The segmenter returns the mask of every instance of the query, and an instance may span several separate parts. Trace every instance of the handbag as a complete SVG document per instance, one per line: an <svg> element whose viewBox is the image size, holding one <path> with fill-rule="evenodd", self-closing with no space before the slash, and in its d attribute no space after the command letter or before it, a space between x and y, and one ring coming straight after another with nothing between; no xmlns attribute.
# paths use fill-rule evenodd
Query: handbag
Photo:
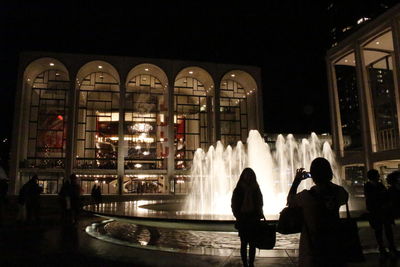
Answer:
<svg viewBox="0 0 400 267"><path fill-rule="evenodd" d="M342 235L342 246L345 259L348 262L360 262L365 260L360 240L359 236L357 223L355 219L351 218L347 201L346 204L346 210L347 218L340 219L340 231Z"/></svg>
<svg viewBox="0 0 400 267"><path fill-rule="evenodd" d="M268 222L264 216L264 220L259 221L257 235L255 242L256 247L260 249L273 249L275 245L276 241L276 228L274 223L272 222Z"/></svg>
<svg viewBox="0 0 400 267"><path fill-rule="evenodd" d="M278 232L282 234L292 234L299 233L302 231L303 221L303 212L301 207L294 207L288 206L283 209L280 213L280 214L277 227L277 232Z"/></svg>

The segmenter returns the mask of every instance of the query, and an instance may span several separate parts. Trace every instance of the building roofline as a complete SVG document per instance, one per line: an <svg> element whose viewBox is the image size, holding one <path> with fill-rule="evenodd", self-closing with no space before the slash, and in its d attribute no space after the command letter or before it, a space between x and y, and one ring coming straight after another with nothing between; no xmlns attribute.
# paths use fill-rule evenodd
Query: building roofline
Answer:
<svg viewBox="0 0 400 267"><path fill-rule="evenodd" d="M389 27L394 17L400 21L400 3L392 7L388 10L376 18L368 22L363 25L356 31L348 36L343 40L335 47L331 48L327 51L326 58L327 60L331 59L335 59L344 52L351 49L356 41L364 41L376 34L382 31L386 28Z"/></svg>
<svg viewBox="0 0 400 267"><path fill-rule="evenodd" d="M252 69L253 71L260 72L262 67L256 65L234 64L221 62L207 61L191 60L173 59L163 58L141 57L132 56L114 55L110 55L94 53L87 53L59 52L50 51L32 50L25 50L20 52L20 57L29 56L41 56L43 55L56 57L59 56L69 56L73 57L82 56L99 59L100 58L107 59L107 58L120 60L124 59L125 60L129 59L137 61L142 61L144 62L149 61L149 63L158 61L167 62L174 62L189 63L194 65L198 64L199 65L221 65L226 67L235 68L239 68L239 69L244 67L248 69Z"/></svg>

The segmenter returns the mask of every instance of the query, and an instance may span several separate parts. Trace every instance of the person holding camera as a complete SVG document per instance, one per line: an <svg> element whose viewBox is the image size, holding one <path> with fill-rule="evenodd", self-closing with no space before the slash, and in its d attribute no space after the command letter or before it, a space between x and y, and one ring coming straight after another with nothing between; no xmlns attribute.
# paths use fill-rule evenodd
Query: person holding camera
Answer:
<svg viewBox="0 0 400 267"><path fill-rule="evenodd" d="M301 207L303 212L303 225L300 239L299 254L299 266L305 266L309 267L316 266L346 266L345 260L341 248L341 242L337 234L340 228L339 213L340 206L346 204L348 198L348 194L344 188L331 182L333 176L333 172L330 163L324 158L317 158L312 161L309 174L302 168L297 170L292 186L287 197L288 205L295 207ZM301 182L311 177L315 185L308 190L297 193L297 189Z"/></svg>

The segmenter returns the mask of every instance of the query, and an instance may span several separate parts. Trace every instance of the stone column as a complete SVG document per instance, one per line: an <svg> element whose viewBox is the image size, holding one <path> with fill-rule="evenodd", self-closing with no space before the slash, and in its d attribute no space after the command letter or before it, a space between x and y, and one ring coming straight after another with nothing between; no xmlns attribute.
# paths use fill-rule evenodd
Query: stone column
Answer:
<svg viewBox="0 0 400 267"><path fill-rule="evenodd" d="M126 86L125 84L120 82L120 86L119 105L119 113L118 136L118 152L117 163L118 185L118 194L122 196L123 189L124 169L124 158L126 146L125 145L124 135L125 115L124 111L125 109Z"/></svg>
<svg viewBox="0 0 400 267"><path fill-rule="evenodd" d="M212 141L214 143L219 140L221 140L221 132L220 105L220 86L221 80L219 79L217 79L215 84L214 87L214 108L213 106L214 114L213 113L214 121L214 125L213 123L214 128L214 132L213 137L214 137Z"/></svg>
<svg viewBox="0 0 400 267"><path fill-rule="evenodd" d="M373 108L370 93L368 82L368 75L366 71L364 58L360 43L355 41L355 57L356 61L357 83L359 97L359 101L361 120L361 127L362 131L361 133L364 146L363 145L364 155L364 161L366 169L370 169L373 168L373 163L371 160L371 154L377 150L376 143L375 133L373 121Z"/></svg>
<svg viewBox="0 0 400 267"><path fill-rule="evenodd" d="M79 110L79 93L76 87L76 73L71 73L70 80L70 88L68 98L68 114L67 129L66 146L65 169L65 178L68 178L71 174L73 170L74 165L75 145L75 140L76 132L78 128L76 124L76 120Z"/></svg>
<svg viewBox="0 0 400 267"><path fill-rule="evenodd" d="M19 181L20 177L19 172L19 165L21 158L21 148L24 139L23 137L22 124L25 120L24 119L24 111L29 104L25 102L26 97L27 99L26 87L24 79L23 72L22 68L20 67L18 72L17 83L17 88L15 98L14 115L13 122L12 141L10 155L11 158L9 174L10 184L9 194L14 195L18 194L19 186ZM26 120L26 124L29 125L29 124ZM20 61L20 66L22 65Z"/></svg>
<svg viewBox="0 0 400 267"><path fill-rule="evenodd" d="M175 136L174 129L174 80L170 78L169 83L166 89L167 90L166 94L167 112L168 112L167 119L167 139L168 137L167 146L168 150L167 167L167 176L165 180L165 189L170 192L171 191L170 186L170 180L174 179L175 167L175 153L174 140Z"/></svg>
<svg viewBox="0 0 400 267"><path fill-rule="evenodd" d="M341 157L344 157L344 148L342 131L341 126L340 112L339 101L338 90L336 81L336 77L334 67L332 62L328 58L326 66L327 71L329 98L330 114L331 118L332 140L333 144L335 153Z"/></svg>
<svg viewBox="0 0 400 267"><path fill-rule="evenodd" d="M263 107L263 103L262 86L259 87L255 88L254 87L255 93L254 93L256 100L256 105L257 123L257 129L260 133L263 138L264 136L264 124Z"/></svg>
<svg viewBox="0 0 400 267"><path fill-rule="evenodd" d="M398 133L400 133L400 27L399 23L398 18L392 20L392 35L394 48L394 52L392 53L393 61L393 74L395 97L397 112L397 119ZM400 144L397 144L398 149Z"/></svg>

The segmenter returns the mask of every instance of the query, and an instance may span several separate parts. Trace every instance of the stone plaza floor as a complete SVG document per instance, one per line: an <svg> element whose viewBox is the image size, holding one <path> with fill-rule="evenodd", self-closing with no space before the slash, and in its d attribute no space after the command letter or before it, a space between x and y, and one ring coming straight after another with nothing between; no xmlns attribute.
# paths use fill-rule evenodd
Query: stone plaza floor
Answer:
<svg viewBox="0 0 400 267"><path fill-rule="evenodd" d="M172 266L176 267L185 266L241 266L239 251L234 251L228 255L220 256L199 255L180 253L175 253L128 247L105 242L92 237L85 233L85 227L94 222L99 222L104 219L83 213L80 220L76 225L61 225L58 214L42 215L42 222L38 225L18 225L12 218L0 227L0 266L130 266ZM400 261L390 260L381 263L375 247L374 237L371 230L367 227L361 227L360 235L365 251L366 261L361 263L349 264L349 266L400 266ZM297 260L297 253L292 250L278 249L280 250L261 251L262 257L256 258L255 266L296 266ZM400 228L396 227L395 231L397 243L399 243Z"/></svg>

